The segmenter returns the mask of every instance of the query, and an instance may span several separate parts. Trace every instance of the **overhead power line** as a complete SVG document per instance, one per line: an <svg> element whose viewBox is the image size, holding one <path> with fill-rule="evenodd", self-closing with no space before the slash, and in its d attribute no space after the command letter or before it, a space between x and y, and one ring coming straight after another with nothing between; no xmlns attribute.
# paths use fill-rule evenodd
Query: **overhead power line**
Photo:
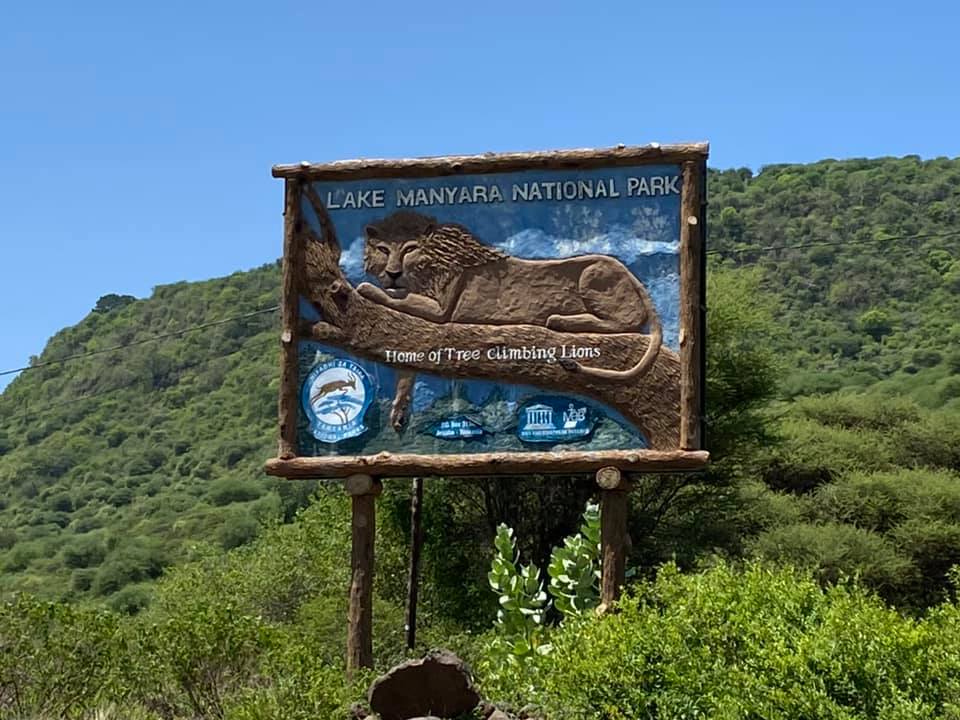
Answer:
<svg viewBox="0 0 960 720"><path fill-rule="evenodd" d="M280 305L275 305L270 307L238 315L187 327L179 330L152 336L106 348L99 349L64 357L44 361L23 367L0 371L0 376L3 376L28 371L112 352L180 336L193 332L277 311Z"/></svg>
<svg viewBox="0 0 960 720"><path fill-rule="evenodd" d="M22 410L0 419L6 422L32 416L44 414L48 411L58 409L64 406L112 394L134 386L143 381L143 377L138 376L129 381L105 390ZM227 353L210 356L194 362L183 365L177 368L177 372L182 372L206 365L214 361L228 358L241 353L252 347L256 348L268 341L275 342L277 338L271 337L256 341L250 340L243 346Z"/></svg>
<svg viewBox="0 0 960 720"><path fill-rule="evenodd" d="M4 376L51 366L98 355L113 352L162 340L177 337L193 332L277 311L280 306L275 305L270 307L239 315L208 322L118 345L36 363L31 365L0 371L0 376ZM765 246L756 248L728 249L708 249L705 254L710 255L737 255L765 253L789 249L800 249L813 247L894 243L939 238L947 238L960 236L960 230L941 233L934 233L854 240L830 241L814 241L794 244Z"/></svg>

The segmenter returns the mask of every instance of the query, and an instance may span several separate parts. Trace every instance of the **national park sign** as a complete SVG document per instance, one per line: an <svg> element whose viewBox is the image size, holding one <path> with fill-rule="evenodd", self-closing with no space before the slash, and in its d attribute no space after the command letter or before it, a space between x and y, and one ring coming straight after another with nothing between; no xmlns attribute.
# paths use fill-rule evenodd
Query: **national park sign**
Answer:
<svg viewBox="0 0 960 720"><path fill-rule="evenodd" d="M272 173L286 183L279 455L267 464L268 473L289 477L384 476L591 472L610 465L624 471L693 469L702 466L704 269L703 250L706 143L596 150L276 166Z"/></svg>

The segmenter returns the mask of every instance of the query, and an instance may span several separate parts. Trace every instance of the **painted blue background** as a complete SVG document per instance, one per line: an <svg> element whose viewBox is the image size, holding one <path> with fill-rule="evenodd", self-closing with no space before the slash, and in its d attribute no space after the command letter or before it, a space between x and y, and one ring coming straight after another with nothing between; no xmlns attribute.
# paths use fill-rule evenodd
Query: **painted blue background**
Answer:
<svg viewBox="0 0 960 720"><path fill-rule="evenodd" d="M665 346L678 350L679 312L679 194L626 196L628 177L679 176L678 165L647 165L582 171L531 171L410 179L372 179L344 182L316 182L314 188L326 203L329 192L334 205L341 204L347 192L384 189L385 208L329 209L342 247L341 266L354 285L364 280L377 284L377 278L367 277L363 270L364 227L402 209L429 215L441 222L457 222L469 228L481 241L522 259L557 258L596 253L617 256L647 287L662 322ZM401 437L391 432L380 417L372 421L370 436L334 446L318 444L301 434L301 454L358 454L387 450L411 452L411 441L416 440L418 452L453 453L491 451L491 447L475 442L427 439L418 431L418 417L444 406L451 412L476 409L496 400L516 409L531 395L551 390L473 380L453 380L423 373L417 376L410 430ZM566 200L512 201L513 184L577 180L604 181L612 179L621 197ZM498 184L504 202L397 207L397 190ZM635 448L647 445L639 433L613 410L588 400L609 422L616 423L627 436L598 432L586 441L558 444L556 450ZM388 366L357 359L376 379L378 397L384 406L395 392L395 371ZM301 374L308 372L311 363L326 355L350 356L342 350L302 342ZM308 202L302 203L305 220L319 232L319 224ZM304 301L300 306L305 317L317 315ZM495 448L524 450L522 443L517 447ZM542 444L529 450L546 450Z"/></svg>

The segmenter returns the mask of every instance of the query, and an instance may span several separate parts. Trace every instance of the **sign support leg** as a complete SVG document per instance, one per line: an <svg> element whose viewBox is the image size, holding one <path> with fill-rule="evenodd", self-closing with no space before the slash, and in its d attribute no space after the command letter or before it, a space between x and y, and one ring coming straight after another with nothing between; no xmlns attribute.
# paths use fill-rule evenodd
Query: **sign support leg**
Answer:
<svg viewBox="0 0 960 720"><path fill-rule="evenodd" d="M373 668L372 631L372 598L374 567L374 551L376 527L375 500L382 491L381 483L368 475L354 475L347 478L344 483L346 491L351 496L352 512L352 527L351 578L348 613L347 654L347 672L349 677L357 668Z"/></svg>
<svg viewBox="0 0 960 720"><path fill-rule="evenodd" d="M597 481L601 489L601 549L602 563L601 586L601 604L598 610L604 612L619 599L625 581L626 557L628 542L627 521L629 484L623 479L619 470L613 467L604 467L597 472Z"/></svg>
<svg viewBox="0 0 960 720"><path fill-rule="evenodd" d="M408 581L408 597L405 623L407 649L414 649L416 640L416 622L419 587L419 572L423 539L422 516L423 488L423 478L415 477L412 485L413 491L411 503L411 551Z"/></svg>

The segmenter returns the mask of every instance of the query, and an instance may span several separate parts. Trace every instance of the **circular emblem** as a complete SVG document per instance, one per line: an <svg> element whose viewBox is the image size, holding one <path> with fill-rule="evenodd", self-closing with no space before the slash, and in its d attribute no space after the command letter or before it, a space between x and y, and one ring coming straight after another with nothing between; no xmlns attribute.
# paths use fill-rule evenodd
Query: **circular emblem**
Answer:
<svg viewBox="0 0 960 720"><path fill-rule="evenodd" d="M310 430L314 437L323 442L333 443L358 436L368 430L363 424L364 415L372 403L375 395L372 379L360 365L350 359L336 359L318 365L311 370L302 386L301 401L310 423Z"/></svg>

